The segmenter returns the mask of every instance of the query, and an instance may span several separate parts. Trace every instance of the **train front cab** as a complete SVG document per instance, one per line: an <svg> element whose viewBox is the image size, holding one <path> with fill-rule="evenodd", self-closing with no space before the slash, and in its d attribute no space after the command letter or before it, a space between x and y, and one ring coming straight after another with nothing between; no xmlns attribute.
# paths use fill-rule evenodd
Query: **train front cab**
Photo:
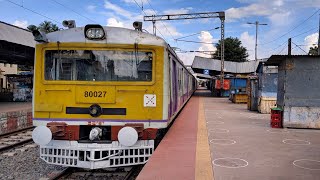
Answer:
<svg viewBox="0 0 320 180"><path fill-rule="evenodd" d="M59 42L53 43L37 44L36 49L35 77L33 113L33 124L42 128L35 129L35 138L40 144L40 158L51 164L95 169L100 168L125 166L143 164L147 161L154 151L154 141L158 129L167 127L168 116L163 114L163 75L164 47L156 46L139 45L139 50L133 45L92 44L86 43L66 43ZM122 58L128 60L120 62Z"/></svg>

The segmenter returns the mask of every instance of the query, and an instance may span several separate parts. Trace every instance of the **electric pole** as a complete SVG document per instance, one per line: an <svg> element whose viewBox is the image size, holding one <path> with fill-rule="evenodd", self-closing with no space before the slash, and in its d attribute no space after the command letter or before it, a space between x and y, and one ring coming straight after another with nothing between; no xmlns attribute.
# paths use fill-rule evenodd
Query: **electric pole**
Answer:
<svg viewBox="0 0 320 180"><path fill-rule="evenodd" d="M288 53L289 57L291 55L292 45L291 47L292 41L292 40L290 37L288 40Z"/></svg>
<svg viewBox="0 0 320 180"><path fill-rule="evenodd" d="M214 12L198 13L178 14L159 15L145 16L144 17L144 21L152 21L155 29L155 21L176 20L194 19L203 18L219 18L221 22L221 27L220 25L221 33L221 78L221 87L223 87L224 75L224 40L225 16L225 12L221 11L222 12ZM155 30L154 28L154 32L155 34Z"/></svg>
<svg viewBox="0 0 320 180"><path fill-rule="evenodd" d="M259 24L259 21L257 21L254 23L249 22L246 24L255 24L256 26L256 32L255 47L255 59L257 62L257 47L258 33L258 26L261 25L268 25L266 24Z"/></svg>
<svg viewBox="0 0 320 180"><path fill-rule="evenodd" d="M320 44L320 39L319 41L320 37L320 29L319 29L318 34L318 55L320 55L320 46L319 48ZM320 13L319 15L319 28L320 28Z"/></svg>

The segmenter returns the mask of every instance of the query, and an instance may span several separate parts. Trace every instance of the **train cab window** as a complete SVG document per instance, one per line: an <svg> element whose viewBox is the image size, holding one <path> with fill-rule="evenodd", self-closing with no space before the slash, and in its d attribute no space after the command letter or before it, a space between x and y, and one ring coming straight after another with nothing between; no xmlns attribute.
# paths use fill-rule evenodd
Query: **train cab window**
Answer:
<svg viewBox="0 0 320 180"><path fill-rule="evenodd" d="M48 50L45 54L45 80L57 80L80 81L152 81L152 70L153 52L110 50L103 50L99 51L91 50Z"/></svg>

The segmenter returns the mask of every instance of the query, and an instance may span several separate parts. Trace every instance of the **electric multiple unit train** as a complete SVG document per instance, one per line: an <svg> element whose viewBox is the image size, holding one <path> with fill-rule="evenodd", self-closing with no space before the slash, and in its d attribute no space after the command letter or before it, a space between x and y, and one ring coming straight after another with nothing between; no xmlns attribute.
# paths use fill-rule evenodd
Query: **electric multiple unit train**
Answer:
<svg viewBox="0 0 320 180"><path fill-rule="evenodd" d="M93 169L134 165L146 163L154 151L155 140L160 131L167 128L194 92L197 85L196 80L193 75L189 72L169 45L161 38L151 34L142 32L141 23L134 22L135 30L113 27L103 27L99 25L87 25L83 27L75 27L46 34L36 31L32 32L37 42L35 58L33 109L33 125L37 126L33 132L33 140L40 145L40 158L50 164ZM67 24L72 24L72 21L63 21Z"/></svg>

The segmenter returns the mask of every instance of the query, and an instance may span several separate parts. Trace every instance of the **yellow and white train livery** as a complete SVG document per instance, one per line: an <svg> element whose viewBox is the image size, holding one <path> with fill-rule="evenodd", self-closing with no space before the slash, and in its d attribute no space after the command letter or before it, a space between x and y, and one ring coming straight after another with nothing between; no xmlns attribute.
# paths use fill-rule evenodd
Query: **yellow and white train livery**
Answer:
<svg viewBox="0 0 320 180"><path fill-rule="evenodd" d="M33 132L33 140L40 145L40 158L49 164L95 169L100 168L126 166L146 163L154 151L155 140L159 132L168 127L178 113L196 89L196 81L193 75L188 71L168 44L161 38L141 31L141 27L134 30L112 27L103 27L99 25L87 25L83 27L76 27L45 34L35 30L33 34L37 42L35 59L33 109L33 125L37 126ZM135 22L136 26L142 25Z"/></svg>

